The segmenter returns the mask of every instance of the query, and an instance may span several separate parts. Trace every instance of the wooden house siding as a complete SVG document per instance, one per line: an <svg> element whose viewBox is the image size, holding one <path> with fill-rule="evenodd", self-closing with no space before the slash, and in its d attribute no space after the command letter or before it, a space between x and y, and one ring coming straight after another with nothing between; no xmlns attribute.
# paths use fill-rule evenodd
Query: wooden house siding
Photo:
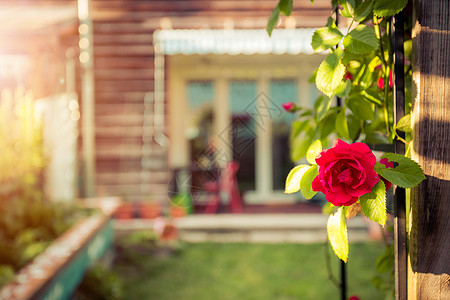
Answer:
<svg viewBox="0 0 450 300"><path fill-rule="evenodd" d="M247 1L227 1L221 0L181 1L92 0L92 7L94 42L96 132L96 190L98 195L121 195L136 200L144 200L149 197L162 201L167 199L167 183L171 176L167 161L167 152L154 142L149 148L143 149L143 134L152 130L151 125L143 125L151 123L151 116L145 115L145 95L154 91L154 51L152 40L154 31L163 27L178 29L221 29L227 26L235 28L265 28L269 16L277 1L271 0ZM295 0L292 17L295 21L295 27L322 27L331 13L330 0L318 0L312 5L309 0ZM142 163L143 157L150 159L145 167ZM284 17L280 26L284 28Z"/></svg>

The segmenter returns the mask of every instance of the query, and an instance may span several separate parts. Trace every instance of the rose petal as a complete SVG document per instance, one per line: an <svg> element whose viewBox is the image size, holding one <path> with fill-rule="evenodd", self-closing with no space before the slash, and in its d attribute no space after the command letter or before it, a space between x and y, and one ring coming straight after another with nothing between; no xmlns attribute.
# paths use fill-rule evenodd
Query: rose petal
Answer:
<svg viewBox="0 0 450 300"><path fill-rule="evenodd" d="M317 176L313 179L312 184L312 190L315 191L319 191L324 193L325 191L325 190L321 182L320 181L319 176Z"/></svg>

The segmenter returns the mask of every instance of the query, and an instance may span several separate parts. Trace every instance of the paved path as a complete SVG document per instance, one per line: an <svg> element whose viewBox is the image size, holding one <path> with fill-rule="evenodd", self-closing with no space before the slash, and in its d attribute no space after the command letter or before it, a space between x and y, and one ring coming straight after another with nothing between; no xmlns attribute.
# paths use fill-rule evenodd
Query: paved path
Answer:
<svg viewBox="0 0 450 300"><path fill-rule="evenodd" d="M311 243L324 242L326 238L326 229L327 215L309 213L305 214L228 214L206 215L191 215L173 220L178 230L180 240L188 242L228 242L271 243ZM348 219L349 235L350 242L364 241L369 239L368 234L367 225L361 217L357 217L349 220ZM152 229L155 221L136 219L129 221L116 221L116 229L120 231L143 229Z"/></svg>

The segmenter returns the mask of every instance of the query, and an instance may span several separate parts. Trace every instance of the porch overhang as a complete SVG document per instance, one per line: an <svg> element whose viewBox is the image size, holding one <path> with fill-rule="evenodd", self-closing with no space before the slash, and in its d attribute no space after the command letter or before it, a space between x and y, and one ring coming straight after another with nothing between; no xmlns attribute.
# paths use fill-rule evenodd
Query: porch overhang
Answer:
<svg viewBox="0 0 450 300"><path fill-rule="evenodd" d="M286 54L294 55L299 54L313 54L314 52L311 46L311 41L315 28L304 28L300 29L284 29L274 30L270 38L264 29L232 29L228 30L210 29L191 30L187 29L167 30L159 30L154 33L154 41L155 47L158 46L157 52L167 55L174 55L178 54L191 55L222 54L235 55L242 54L246 55L261 54L275 54L279 55Z"/></svg>

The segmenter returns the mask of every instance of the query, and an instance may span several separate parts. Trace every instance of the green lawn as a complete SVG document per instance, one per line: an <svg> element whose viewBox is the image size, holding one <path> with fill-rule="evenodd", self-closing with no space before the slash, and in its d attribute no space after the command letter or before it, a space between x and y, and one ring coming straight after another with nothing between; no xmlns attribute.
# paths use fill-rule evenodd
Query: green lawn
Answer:
<svg viewBox="0 0 450 300"><path fill-rule="evenodd" d="M242 299L328 299L340 299L339 291L327 277L324 249L324 244L303 245L299 244L224 244L203 243L199 244L183 244L171 255L152 254L145 250L132 247L125 247L125 254L113 267L125 280L124 299L160 299L164 300L179 299L203 300L204 299L225 300ZM384 247L377 243L351 244L348 268L348 295L358 295L361 300L368 299L373 300L385 298L373 286L369 280L375 275L375 263L377 256L384 251ZM338 274L338 266L337 259L331 255L334 274Z"/></svg>

